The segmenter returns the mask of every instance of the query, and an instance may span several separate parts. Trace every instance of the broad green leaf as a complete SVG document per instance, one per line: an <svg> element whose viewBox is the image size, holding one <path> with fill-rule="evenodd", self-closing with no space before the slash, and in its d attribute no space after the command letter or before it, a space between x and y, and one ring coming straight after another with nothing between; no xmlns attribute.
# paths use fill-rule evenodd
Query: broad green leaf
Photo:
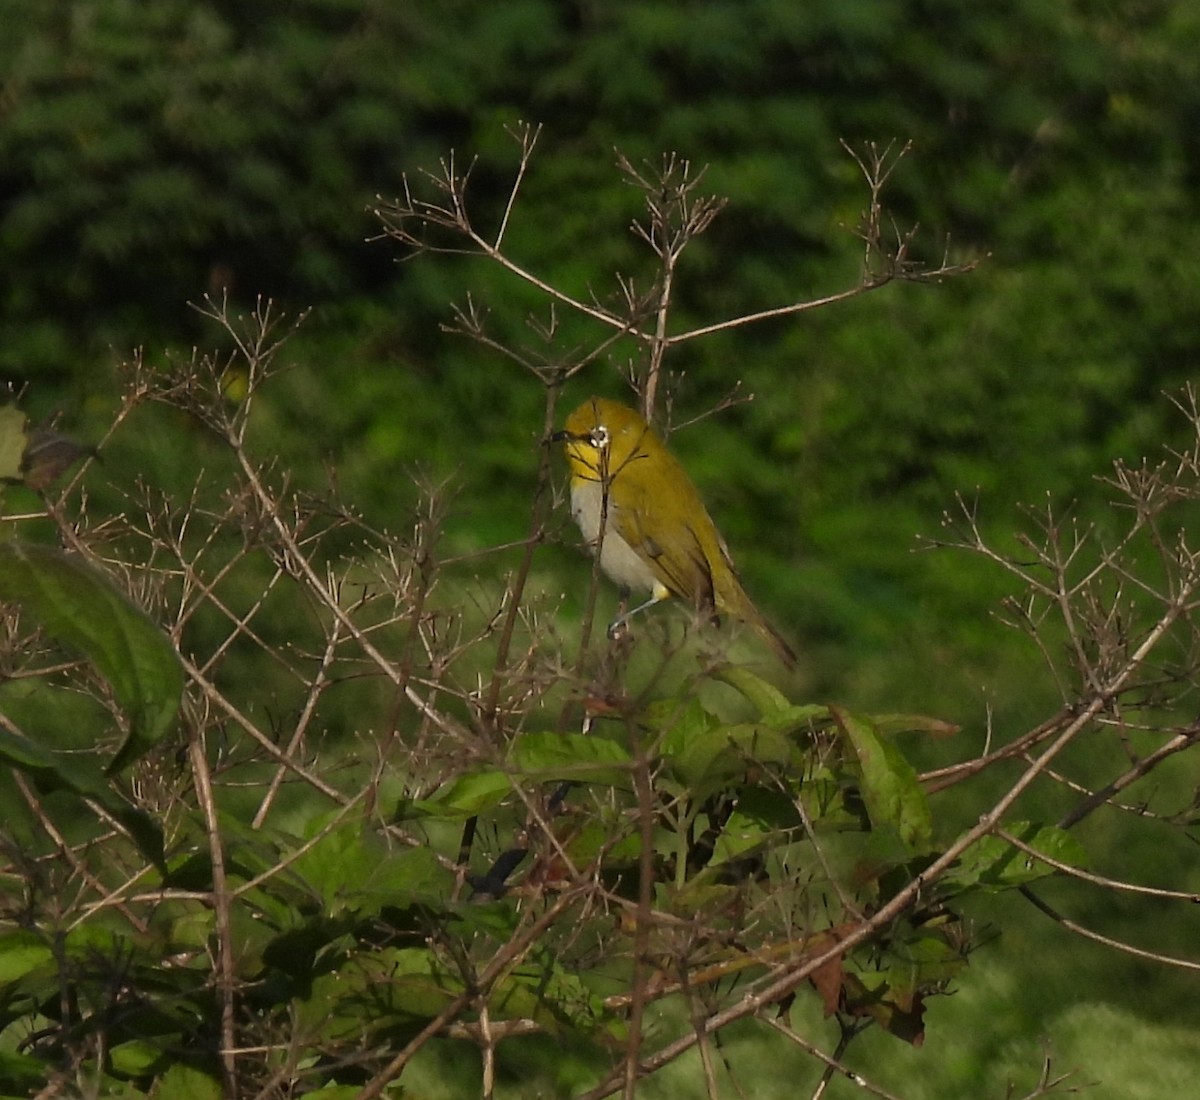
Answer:
<svg viewBox="0 0 1200 1100"><path fill-rule="evenodd" d="M499 1019L534 1019L552 1034L561 1032L565 1026L575 1031L590 1035L604 1030L614 1038L622 1037L624 1026L618 1016L604 1007L603 1000L590 990L577 975L570 973L551 959L543 959L538 967L528 967L506 975L493 987L488 999L490 1011Z"/></svg>
<svg viewBox="0 0 1200 1100"><path fill-rule="evenodd" d="M313 984L311 995L295 1006L301 1028L324 1040L362 1035L364 1027L364 1005L370 1005L370 1022L385 1026L397 1019L428 1019L437 1015L462 992L462 980L447 970L430 950L425 948L391 948L355 956L332 973L320 976Z"/></svg>
<svg viewBox="0 0 1200 1100"><path fill-rule="evenodd" d="M217 1077L181 1062L177 1062L158 1078L151 1093L152 1100L221 1100L223 1093L221 1082ZM309 1093L310 1100L317 1093Z"/></svg>
<svg viewBox="0 0 1200 1100"><path fill-rule="evenodd" d="M946 737L955 735L962 729L959 725L929 716L912 714L885 714L872 716L872 721L880 733L886 736L907 732L925 733L933 737Z"/></svg>
<svg viewBox="0 0 1200 1100"><path fill-rule="evenodd" d="M161 868L163 861L163 843L161 830L157 822L146 813L124 800L113 788L106 775L92 758L54 753L30 739L0 728L0 759L35 778L41 787L48 790L67 790L93 801L102 807L124 826L142 853Z"/></svg>
<svg viewBox="0 0 1200 1100"><path fill-rule="evenodd" d="M792 798L781 791L751 786L740 793L736 808L729 816L716 840L710 866L737 858L755 849L768 840L778 843L784 839L784 830L802 826L802 819Z"/></svg>
<svg viewBox="0 0 1200 1100"><path fill-rule="evenodd" d="M176 652L166 635L104 576L80 560L51 547L12 541L0 543L0 598L19 603L55 638L83 652L109 682L129 719L129 734L109 765L109 771L116 771L152 747L173 727L183 688L183 673Z"/></svg>
<svg viewBox="0 0 1200 1100"><path fill-rule="evenodd" d="M520 911L505 901L490 902L470 901L455 907L446 926L451 933L464 938L482 935L501 943L508 941L518 932L522 918Z"/></svg>
<svg viewBox="0 0 1200 1100"><path fill-rule="evenodd" d="M209 944L215 925L215 917L211 906L198 901L176 903L179 914L168 921L166 943L172 951L199 950ZM156 922L159 917L159 912L156 908L155 914Z"/></svg>
<svg viewBox="0 0 1200 1100"><path fill-rule="evenodd" d="M420 947L385 950L369 962L363 957L364 972L370 974L370 982L378 982L378 976L385 976L388 981L387 999L392 1009L418 1016L433 1016L438 1014L447 1003L463 991L463 982L459 975L450 971L431 949ZM376 963L384 964L377 968Z"/></svg>
<svg viewBox="0 0 1200 1100"><path fill-rule="evenodd" d="M730 882L717 881L714 871L706 870L692 877L679 888L668 882L657 883L655 891L655 906L680 916L686 916L689 920L710 919L721 913L728 915L731 906L736 904L741 887Z"/></svg>
<svg viewBox="0 0 1200 1100"><path fill-rule="evenodd" d="M655 701L645 708L644 717L650 728L663 736L663 750L668 753L673 752L699 734L712 728L719 720L709 713L697 698L682 699L670 698Z"/></svg>
<svg viewBox="0 0 1200 1100"><path fill-rule="evenodd" d="M98 762L108 758L113 728L112 710L92 694L66 689L58 683L37 677L27 677L6 681L0 680L0 710L16 728L35 735L39 746L57 753L92 756Z"/></svg>
<svg viewBox="0 0 1200 1100"><path fill-rule="evenodd" d="M620 787L629 787L632 761L627 749L617 742L603 737L573 733L533 732L517 736L511 747L509 756L514 767L529 778L541 780L568 779Z"/></svg>
<svg viewBox="0 0 1200 1100"><path fill-rule="evenodd" d="M967 966L967 958L963 948L935 934L923 934L905 942L889 957L888 983L894 995L910 998L932 987L942 986L959 976Z"/></svg>
<svg viewBox="0 0 1200 1100"><path fill-rule="evenodd" d="M636 859L640 851L640 836L635 832L628 832L619 839L612 820L589 820L573 822L566 836L560 838L566 853L576 867L587 867L595 860L602 857L605 868L610 870L617 866L629 863Z"/></svg>
<svg viewBox="0 0 1200 1100"><path fill-rule="evenodd" d="M453 874L439 865L430 848L388 847L374 832L364 829L361 819L346 819L318 836L291 865L292 872L303 880L322 901L327 913L334 915L344 909L355 911L377 911L386 905L403 906L419 901L437 903L449 896L453 883Z"/></svg>
<svg viewBox="0 0 1200 1100"><path fill-rule="evenodd" d="M863 799L873 826L877 828L889 825L895 828L906 845L915 852L927 851L932 841L932 815L925 795L915 771L894 744L882 739L873 723L868 719L834 708L833 715L853 748L861 769L861 787Z"/></svg>
<svg viewBox="0 0 1200 1100"><path fill-rule="evenodd" d="M978 885L986 889L1007 890L1056 873L1053 868L997 836L986 836L966 851L948 880L962 886ZM1085 867L1088 862L1086 850L1070 833L1056 827L1030 822L1015 822L1007 825L1007 831L1034 849L1060 862L1076 867Z"/></svg>
<svg viewBox="0 0 1200 1100"><path fill-rule="evenodd" d="M260 916L269 917L278 925L291 926L286 916L292 909L312 902L312 893L288 867L279 872L280 852L295 850L299 842L294 835L270 827L254 829L242 814L218 810L219 829L225 845L226 872L233 883L265 878L264 888L252 890L242 896L246 902L260 908ZM164 886L189 891L207 891L214 887L207 829L197 813L181 820L175 835L171 861L165 877Z"/></svg>
<svg viewBox="0 0 1200 1100"><path fill-rule="evenodd" d="M756 849L774 834L774 830L766 826L760 821L745 815L735 810L729 817L717 838L709 864L712 866L738 858Z"/></svg>
<svg viewBox="0 0 1200 1100"><path fill-rule="evenodd" d="M730 778L744 773L750 767L765 763L783 767L795 767L798 773L801 764L799 751L790 737L766 724L740 724L720 725L695 733L684 744L676 746L671 738L669 764L681 781L693 787Z"/></svg>
<svg viewBox="0 0 1200 1100"><path fill-rule="evenodd" d="M25 430L25 415L13 404L0 405L0 486L6 481L18 482L22 480L21 463L27 441Z"/></svg>
<svg viewBox="0 0 1200 1100"><path fill-rule="evenodd" d="M0 985L16 981L31 971L53 960L54 956L52 950L41 938L30 932L16 931L0 937Z"/></svg>
<svg viewBox="0 0 1200 1100"><path fill-rule="evenodd" d="M497 806L512 793L512 781L508 774L493 769L459 776L436 790L428 798L417 800L400 800L395 812L395 819L399 821L418 816L455 817L464 818L487 812Z"/></svg>
<svg viewBox="0 0 1200 1100"><path fill-rule="evenodd" d="M728 684L735 689L754 706L762 723L781 731L792 732L815 723L829 721L831 714L829 706L821 704L793 704L775 686L744 667L736 666L727 666L714 672L715 678Z"/></svg>
<svg viewBox="0 0 1200 1100"><path fill-rule="evenodd" d="M716 670L714 674L715 678L731 686L746 698L756 709L760 717L765 718L790 706L790 702L775 686L743 666L729 665Z"/></svg>
<svg viewBox="0 0 1200 1100"><path fill-rule="evenodd" d="M142 1039L133 1039L112 1047L109 1053L110 1064L113 1070L122 1075L139 1076L146 1074L164 1057L164 1050L158 1044ZM177 1043L178 1037L169 1037Z"/></svg>
<svg viewBox="0 0 1200 1100"><path fill-rule="evenodd" d="M866 828L867 822L864 818L864 809L859 794L825 767L819 767L806 774L799 792L799 796L815 830L822 832L850 829L858 831Z"/></svg>
<svg viewBox="0 0 1200 1100"><path fill-rule="evenodd" d="M31 1096L30 1088L35 1085L40 1088L45 1085L47 1078L47 1066L43 1059L29 1055L0 1050L0 1081L4 1082L7 1089L21 1089L20 1097ZM0 1097L16 1097L17 1093L0 1093Z"/></svg>
<svg viewBox="0 0 1200 1100"><path fill-rule="evenodd" d="M27 772L57 774L57 761L53 753L27 738L11 732L0 726L0 759L18 769ZM63 786L70 785L63 779Z"/></svg>
<svg viewBox="0 0 1200 1100"><path fill-rule="evenodd" d="M397 1020L414 1017L424 1021L436 1015L463 992L463 980L430 949L420 948L386 949L359 956L313 981L312 994L297 1006L301 1027L328 1040L336 1036L357 1035L373 1027L388 1027ZM488 994L488 1004L496 1018L532 1018L554 1033L565 1025L589 1033L604 1032L619 1038L622 1024L581 980L549 958L537 964L503 976Z"/></svg>
<svg viewBox="0 0 1200 1100"><path fill-rule="evenodd" d="M790 732L810 728L815 725L829 722L831 716L830 707L822 704L789 704L788 706L764 716L763 723L781 731Z"/></svg>

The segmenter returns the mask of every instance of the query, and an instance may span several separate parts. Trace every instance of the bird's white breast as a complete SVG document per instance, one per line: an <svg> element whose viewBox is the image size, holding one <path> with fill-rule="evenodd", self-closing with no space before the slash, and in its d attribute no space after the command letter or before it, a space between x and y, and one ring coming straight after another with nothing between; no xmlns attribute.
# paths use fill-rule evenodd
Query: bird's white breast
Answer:
<svg viewBox="0 0 1200 1100"><path fill-rule="evenodd" d="M661 586L651 568L616 531L614 519L617 507L609 496L605 518L603 542L599 543L604 493L600 482L577 479L571 485L571 499L572 513L593 553L598 543L601 568L609 578L622 587L655 591Z"/></svg>

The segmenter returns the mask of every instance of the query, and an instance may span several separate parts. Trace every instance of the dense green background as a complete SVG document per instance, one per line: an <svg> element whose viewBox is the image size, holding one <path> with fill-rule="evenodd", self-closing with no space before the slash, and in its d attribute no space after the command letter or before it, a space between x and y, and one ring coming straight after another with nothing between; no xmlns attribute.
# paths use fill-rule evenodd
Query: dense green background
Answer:
<svg viewBox="0 0 1200 1100"><path fill-rule="evenodd" d="M482 225L494 223L516 158L503 128L522 118L546 127L509 239L519 259L572 292L612 293L614 270L648 277L649 261L627 229L638 199L613 169L614 146L635 160L671 150L709 167L705 185L731 205L683 263L675 323L681 328L844 288L857 279L861 248L850 233L866 195L839 141L914 141L889 190L898 224L920 223L923 258L988 256L978 273L940 286L895 285L846 305L684 346L669 367L687 371L682 408L706 409L738 379L758 398L674 439L738 556L753 594L799 645L810 693L868 709L922 709L962 722L973 750L988 707L1001 737L1040 717L1055 699L1031 652L989 616L1006 582L966 556L910 552L960 494L978 495L990 531L1010 532L1022 501L1075 501L1088 517L1106 496L1096 479L1115 457L1155 456L1187 433L1166 397L1193 376L1200 347L1200 7L1187 1L960 4L957 0L646 2L295 0L273 3L8 0L0 64L0 379L28 385L26 408L96 439L116 406L116 363L141 345L151 360L221 339L187 303L226 286L240 307L263 295L314 313L286 352L295 365L257 409L256 445L317 486L331 463L349 496L376 522L405 526L417 468L458 487L446 534L449 552L504 543L524 534L540 423L538 387L512 365L438 329L469 289L489 305L497 332L521 340L528 295L475 261L423 257L403 266L366 208L452 148L481 157L471 189ZM1012 930L931 1030L906 1096L951 1095L966 1083L1030 1069L1040 1034L1120 1097L1179 1094L1165 1075L1186 1063L1176 1021L1195 984L1082 947L1033 917ZM88 485L101 508L136 476L179 485L217 456L202 431L140 417L113 439ZM582 588L586 568L571 549L548 547L538 577L548 588ZM567 396L621 392L614 364L598 364ZM1145 877L1187 888L1176 868L1141 869ZM1133 936L1122 914L1081 913ZM946 1045L966 1020L974 1039Z"/></svg>

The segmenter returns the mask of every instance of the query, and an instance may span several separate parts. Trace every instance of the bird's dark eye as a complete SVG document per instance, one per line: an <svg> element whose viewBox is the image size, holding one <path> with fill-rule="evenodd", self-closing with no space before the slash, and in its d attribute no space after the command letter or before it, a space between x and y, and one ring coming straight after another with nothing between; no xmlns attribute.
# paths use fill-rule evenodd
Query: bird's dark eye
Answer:
<svg viewBox="0 0 1200 1100"><path fill-rule="evenodd" d="M590 441L593 446L599 449L606 447L609 442L609 433L607 428L603 425L599 425L594 428L590 434Z"/></svg>

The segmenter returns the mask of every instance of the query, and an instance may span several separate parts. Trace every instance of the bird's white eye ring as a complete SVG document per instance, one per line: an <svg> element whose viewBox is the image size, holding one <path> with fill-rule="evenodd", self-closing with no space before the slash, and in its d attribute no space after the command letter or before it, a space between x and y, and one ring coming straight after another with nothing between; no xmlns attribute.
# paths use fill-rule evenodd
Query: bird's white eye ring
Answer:
<svg viewBox="0 0 1200 1100"><path fill-rule="evenodd" d="M603 425L597 425L590 434L590 441L593 446L599 449L606 448L610 440L608 429Z"/></svg>

